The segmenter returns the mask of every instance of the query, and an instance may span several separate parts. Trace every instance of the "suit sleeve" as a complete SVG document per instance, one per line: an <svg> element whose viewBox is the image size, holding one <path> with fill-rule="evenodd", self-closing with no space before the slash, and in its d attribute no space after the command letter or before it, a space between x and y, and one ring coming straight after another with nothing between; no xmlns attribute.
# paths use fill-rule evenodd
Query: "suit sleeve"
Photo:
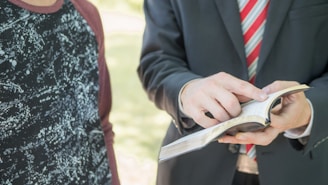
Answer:
<svg viewBox="0 0 328 185"><path fill-rule="evenodd" d="M313 106L314 112L312 116L313 116L313 125L311 131L310 137L308 139L307 143L304 148L305 152L306 153L310 151L314 150L323 143L327 143L328 139L328 135L327 134L328 130L328 126L327 122L328 118L327 111L328 95L327 97L328 87L328 66L327 66L325 70L325 72L321 77L317 78L310 83L310 86L314 88L306 92L307 97L311 102ZM295 144L295 140L294 142L294 146L298 146L296 145ZM327 63L328 64L328 60Z"/></svg>
<svg viewBox="0 0 328 185"><path fill-rule="evenodd" d="M317 5L314 0L312 5L305 8L294 8L290 11L289 24L290 25L289 29L298 29L293 31L293 37L292 41L294 47L290 50L296 49L298 55L303 57L295 57L300 64L295 68L302 69L306 72L299 72L304 76L308 76L309 80L307 82L312 88L304 93L311 102L313 107L313 123L310 135L307 139L306 145L299 147L301 143L294 140L292 143L302 149L305 153L312 152L318 152L323 148L328 147L328 116L327 112L328 98L327 94L328 90L328 33L328 3ZM304 66L311 66L309 68ZM301 4L303 2L297 2Z"/></svg>
<svg viewBox="0 0 328 185"><path fill-rule="evenodd" d="M184 46L183 34L178 22L177 13L172 6L170 1L166 0L145 0L144 5L146 24L144 35L140 64L138 68L138 74L144 88L147 93L150 100L154 102L157 107L167 112L171 116L176 127L182 132L185 122L182 121L181 112L179 111L178 98L180 90L185 83L200 76L191 72L188 69L186 56Z"/></svg>

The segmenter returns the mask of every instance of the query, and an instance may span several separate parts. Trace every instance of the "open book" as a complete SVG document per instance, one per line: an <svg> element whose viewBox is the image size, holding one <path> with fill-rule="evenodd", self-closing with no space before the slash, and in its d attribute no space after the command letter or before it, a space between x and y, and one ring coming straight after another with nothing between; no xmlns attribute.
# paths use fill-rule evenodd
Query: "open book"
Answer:
<svg viewBox="0 0 328 185"><path fill-rule="evenodd" d="M227 134L234 135L238 132L246 132L258 130L267 127L270 123L270 112L273 107L278 103L279 103L282 96L306 90L310 87L306 85L298 85L270 94L269 96L265 101L261 102L256 101L252 101L242 104L242 110L240 115L227 121L223 122L209 128L204 129L191 134L181 138L167 145L162 147L159 156L159 161L163 161L197 149L199 149L205 146L211 142L217 140L221 136Z"/></svg>

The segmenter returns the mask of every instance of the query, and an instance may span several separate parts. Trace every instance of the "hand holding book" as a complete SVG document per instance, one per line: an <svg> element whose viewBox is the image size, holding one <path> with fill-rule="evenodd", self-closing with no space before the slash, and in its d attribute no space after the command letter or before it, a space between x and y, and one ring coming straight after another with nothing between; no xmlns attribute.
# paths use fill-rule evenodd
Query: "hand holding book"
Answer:
<svg viewBox="0 0 328 185"><path fill-rule="evenodd" d="M280 100L281 97L298 92L303 91L309 88L307 85L297 85L276 92L269 95L269 96L266 100L261 102L255 101L251 101L242 105L242 111L240 115L236 117L211 127L202 130L179 139L167 145L162 147L160 153L159 160L166 160L171 158L194 150L199 149L205 146L209 143L216 140L220 137L224 135L234 135L240 132L247 132L254 131L265 128L270 125L271 119L277 119L277 124L274 129L278 128L283 129L287 128L281 123L285 118L287 116L283 114L291 111L288 109L293 109L300 105L291 103L289 102L293 100L286 99L281 103L285 106L276 113L270 113L277 100ZM236 140L232 140L233 137L227 137L227 141L231 139L230 143L239 142L243 142ZM286 124L291 127L292 124ZM269 116L273 114L273 117Z"/></svg>
<svg viewBox="0 0 328 185"><path fill-rule="evenodd" d="M246 102L252 100L263 101L267 98L267 94L261 89L248 82L233 76L227 73L222 72L206 77L190 81L182 88L180 96L180 104L181 102L180 110L186 115L192 119L199 125L204 128L207 128L228 120L239 115L241 111L240 102ZM205 115L206 112L210 112L213 116L213 119Z"/></svg>
<svg viewBox="0 0 328 185"><path fill-rule="evenodd" d="M304 93L292 93L283 94L283 98L279 98L279 104L270 110L270 126L263 129L258 132L241 132L234 136L230 136L226 135L220 138L219 142L224 143L246 144L267 145L271 143L277 136L279 134L288 130L289 133L297 131L298 133L302 133L306 130L311 118L311 107L309 102L306 98ZM266 87L265 91L270 94L270 93L278 91L285 88L291 87L294 85L299 85L295 82L285 81L278 81Z"/></svg>

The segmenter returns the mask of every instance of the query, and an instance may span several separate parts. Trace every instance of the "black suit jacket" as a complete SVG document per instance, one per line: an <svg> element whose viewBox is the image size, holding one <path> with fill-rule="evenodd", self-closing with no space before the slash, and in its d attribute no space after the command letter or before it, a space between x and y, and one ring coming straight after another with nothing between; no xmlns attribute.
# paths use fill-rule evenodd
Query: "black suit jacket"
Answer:
<svg viewBox="0 0 328 185"><path fill-rule="evenodd" d="M256 86L262 87L276 80L290 80L308 84L314 88L306 92L306 96L312 103L314 111L312 132L308 142L304 147L296 140L288 139L281 135L266 147L257 146L257 159L259 167L261 185L319 185L328 184L328 114L327 110L328 98L328 0L271 0L257 69ZM141 58L138 73L144 87L150 98L161 109L165 110L171 115L173 120L164 139L163 145L188 134L197 127L193 121L180 113L178 105L178 95L181 88L185 83L193 79L208 76L223 71L245 80L248 79L246 60L240 23L238 4L236 0L145 0L144 6L146 22ZM234 174L238 150L235 146L213 142L205 148L159 164L157 185L230 185Z"/></svg>

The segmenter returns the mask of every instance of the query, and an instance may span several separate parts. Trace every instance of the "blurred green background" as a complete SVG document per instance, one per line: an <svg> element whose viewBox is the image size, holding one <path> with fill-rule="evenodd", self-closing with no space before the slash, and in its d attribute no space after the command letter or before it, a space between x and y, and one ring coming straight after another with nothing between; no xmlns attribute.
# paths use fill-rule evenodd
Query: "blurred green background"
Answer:
<svg viewBox="0 0 328 185"><path fill-rule="evenodd" d="M112 10L124 11L133 12L140 14L142 14L142 6L143 0L89 0L98 7L100 8L104 8Z"/></svg>
<svg viewBox="0 0 328 185"><path fill-rule="evenodd" d="M115 141L114 145L117 158L118 169L122 185L153 185L155 181L157 157L162 138L163 138L170 119L166 113L157 109L152 102L149 101L146 94L142 88L141 83L138 78L136 71L139 61L140 52L144 23L144 19L142 9L143 0L89 0L97 6L101 14L105 33L106 55L108 65L111 77L113 101L113 105L110 120L112 122L115 135Z"/></svg>

